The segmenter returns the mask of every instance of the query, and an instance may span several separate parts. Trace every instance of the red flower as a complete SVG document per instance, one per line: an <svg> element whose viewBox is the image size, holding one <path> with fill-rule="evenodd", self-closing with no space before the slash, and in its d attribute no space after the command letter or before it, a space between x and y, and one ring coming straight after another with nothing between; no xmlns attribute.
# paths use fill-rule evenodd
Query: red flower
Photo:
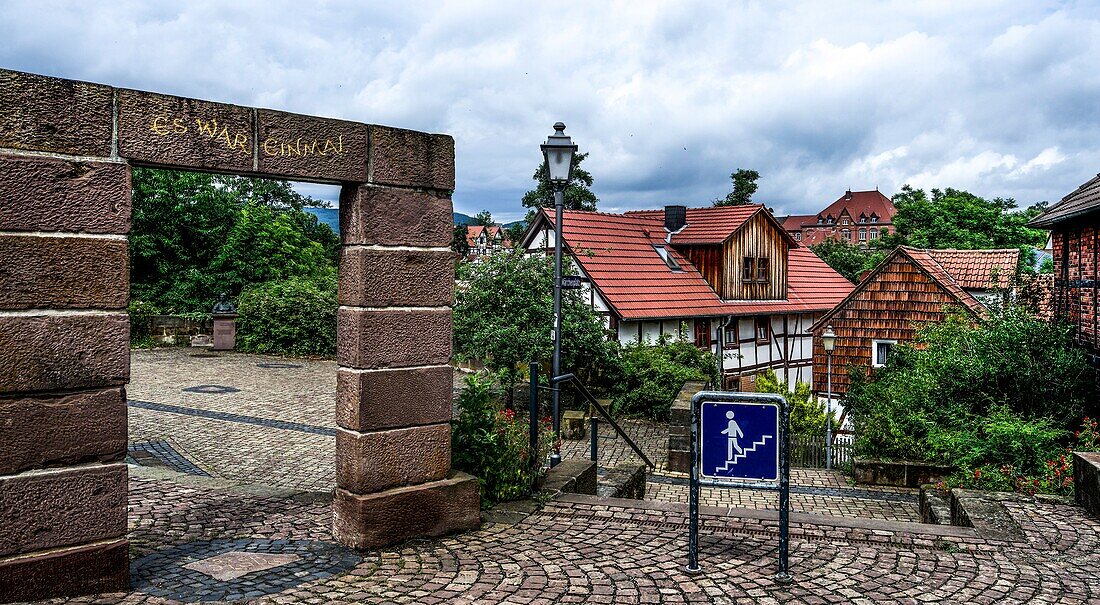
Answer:
<svg viewBox="0 0 1100 605"><path fill-rule="evenodd" d="M974 474L974 478L976 479L980 479L981 475L981 470L979 469L975 469Z"/></svg>

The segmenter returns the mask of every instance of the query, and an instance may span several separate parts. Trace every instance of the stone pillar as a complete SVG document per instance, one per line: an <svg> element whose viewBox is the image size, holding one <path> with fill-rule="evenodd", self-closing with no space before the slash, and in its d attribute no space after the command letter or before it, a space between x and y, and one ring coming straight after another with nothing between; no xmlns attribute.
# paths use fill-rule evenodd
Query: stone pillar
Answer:
<svg viewBox="0 0 1100 605"><path fill-rule="evenodd" d="M124 385L129 378L128 267L127 235L130 222L130 174L128 165L112 157L113 91L106 87L0 70L0 473L0 602L127 589L128 581L128 546L126 538L127 471L125 464L127 433Z"/></svg>
<svg viewBox="0 0 1100 605"><path fill-rule="evenodd" d="M480 523L478 485L474 477L450 471L450 433L452 376L450 368L453 290L453 260L449 247L452 232L453 142L450 138L372 126L371 184L344 187L340 205L343 243L340 264L338 331L337 456L337 488L334 501L334 535L344 544L358 548L374 548L416 536L434 536L476 527Z"/></svg>

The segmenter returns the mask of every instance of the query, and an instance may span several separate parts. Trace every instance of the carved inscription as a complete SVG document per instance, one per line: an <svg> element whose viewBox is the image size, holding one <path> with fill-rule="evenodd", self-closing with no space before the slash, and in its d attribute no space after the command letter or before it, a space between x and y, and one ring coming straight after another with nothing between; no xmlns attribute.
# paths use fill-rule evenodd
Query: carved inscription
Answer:
<svg viewBox="0 0 1100 605"><path fill-rule="evenodd" d="M150 123L150 130L161 137L199 137L212 143L248 155L251 151L250 138L248 133L230 129L227 125L221 124L214 118L205 119L198 116L192 120L183 117L155 116ZM290 138L267 137L260 146L261 152L267 157L297 157L343 155L345 151L343 137L342 133L335 138L319 138L306 136Z"/></svg>

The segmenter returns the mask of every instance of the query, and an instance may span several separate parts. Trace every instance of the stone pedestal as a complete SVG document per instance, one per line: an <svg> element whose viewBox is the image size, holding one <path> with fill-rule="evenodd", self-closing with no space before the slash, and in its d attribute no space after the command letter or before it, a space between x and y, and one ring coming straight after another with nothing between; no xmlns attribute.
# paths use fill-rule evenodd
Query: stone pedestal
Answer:
<svg viewBox="0 0 1100 605"><path fill-rule="evenodd" d="M213 350L233 350L235 347L235 322L238 314L213 314Z"/></svg>

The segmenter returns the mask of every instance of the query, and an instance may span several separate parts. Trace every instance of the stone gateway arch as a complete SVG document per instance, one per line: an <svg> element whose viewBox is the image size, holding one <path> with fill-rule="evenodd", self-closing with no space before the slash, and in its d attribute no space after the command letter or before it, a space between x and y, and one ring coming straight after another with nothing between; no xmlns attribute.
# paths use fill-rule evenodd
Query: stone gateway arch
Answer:
<svg viewBox="0 0 1100 605"><path fill-rule="evenodd" d="M0 70L0 602L125 589L128 585L126 384L129 378L129 257L131 166L148 166L340 184L341 253L339 279L336 470L333 533L338 542L368 549L415 536L433 536L476 526L480 522L476 479L450 469L452 260L450 250L455 146L450 136L204 101Z"/></svg>

